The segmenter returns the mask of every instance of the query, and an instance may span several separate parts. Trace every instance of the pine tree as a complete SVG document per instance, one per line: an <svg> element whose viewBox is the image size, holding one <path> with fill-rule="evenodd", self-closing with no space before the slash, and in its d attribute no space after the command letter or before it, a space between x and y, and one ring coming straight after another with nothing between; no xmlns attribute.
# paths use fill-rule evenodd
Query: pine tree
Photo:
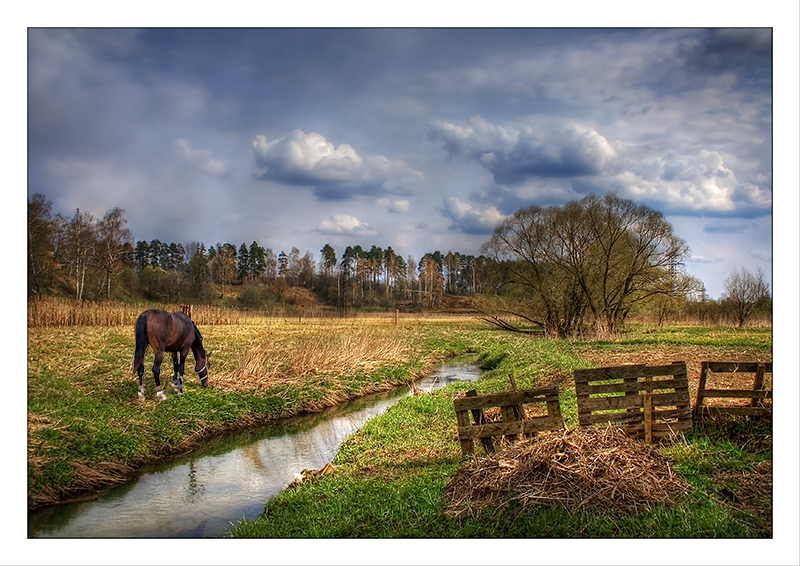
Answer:
<svg viewBox="0 0 800 566"><path fill-rule="evenodd" d="M266 267L266 263L265 250L254 240L250 247L249 252L250 272L253 278L256 279L260 277L264 274Z"/></svg>
<svg viewBox="0 0 800 566"><path fill-rule="evenodd" d="M162 245L161 241L157 239L152 239L149 245L149 264L154 267L163 267L161 264L161 256L162 254L161 249Z"/></svg>
<svg viewBox="0 0 800 566"><path fill-rule="evenodd" d="M327 278L332 274L337 262L335 250L331 245L326 243L324 247L320 251L322 255L322 261L321 266L324 274Z"/></svg>
<svg viewBox="0 0 800 566"><path fill-rule="evenodd" d="M278 254L277 261L278 277L285 277L288 270L289 264L289 259L283 250Z"/></svg>
<svg viewBox="0 0 800 566"><path fill-rule="evenodd" d="M237 274L237 278L245 282L251 273L250 257L246 244L242 243L238 251Z"/></svg>
<svg viewBox="0 0 800 566"><path fill-rule="evenodd" d="M210 275L210 270L208 264L208 260L204 244L200 242L197 247L190 260L188 267L190 279L193 287L199 291L208 280Z"/></svg>
<svg viewBox="0 0 800 566"><path fill-rule="evenodd" d="M145 241L137 241L136 244L134 258L136 273L141 273L146 266L150 265L149 260L149 244Z"/></svg>

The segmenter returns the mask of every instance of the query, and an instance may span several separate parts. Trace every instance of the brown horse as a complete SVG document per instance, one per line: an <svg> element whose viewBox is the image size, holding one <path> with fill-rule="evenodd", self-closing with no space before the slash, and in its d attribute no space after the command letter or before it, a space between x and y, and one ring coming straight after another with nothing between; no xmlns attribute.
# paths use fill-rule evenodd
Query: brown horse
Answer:
<svg viewBox="0 0 800 566"><path fill-rule="evenodd" d="M190 349L196 361L195 372L197 373L203 387L208 387L208 356L204 350L202 336L190 318L182 312L169 313L159 309L148 309L138 317L135 326L135 350L133 371L139 376L139 399L144 400L143 378L145 352L148 344L154 349L155 357L153 371L157 391L156 396L161 400L167 399L160 385L160 370L165 350L172 353L174 374L173 384L182 395L184 366Z"/></svg>

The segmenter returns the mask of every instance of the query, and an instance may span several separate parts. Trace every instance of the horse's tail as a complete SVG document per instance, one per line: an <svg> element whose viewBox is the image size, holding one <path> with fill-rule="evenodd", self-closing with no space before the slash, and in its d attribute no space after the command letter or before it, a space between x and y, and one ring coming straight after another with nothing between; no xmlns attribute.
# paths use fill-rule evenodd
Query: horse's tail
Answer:
<svg viewBox="0 0 800 566"><path fill-rule="evenodd" d="M147 329L147 317L143 315L140 315L137 320L135 326L135 348L133 368L133 372L136 373L138 369L144 362L145 352L148 344Z"/></svg>

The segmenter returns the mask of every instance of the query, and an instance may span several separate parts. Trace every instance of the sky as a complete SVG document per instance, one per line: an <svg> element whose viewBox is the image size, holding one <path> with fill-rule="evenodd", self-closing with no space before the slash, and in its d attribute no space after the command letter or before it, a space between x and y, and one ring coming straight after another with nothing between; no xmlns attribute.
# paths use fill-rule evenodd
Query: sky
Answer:
<svg viewBox="0 0 800 566"><path fill-rule="evenodd" d="M773 266L773 31L768 28L458 28L94 29L34 27L27 29L28 197L39 192L53 202L53 211L71 217L78 208L99 218L115 206L124 209L134 240L246 244L255 241L276 253L296 247L319 258L319 250L329 242L340 257L348 245L391 247L399 254L416 258L435 250L477 254L501 219L529 205L550 206L609 191L662 212L691 250L685 270L704 282L709 298L720 298L725 278L735 269L762 270L771 286Z"/></svg>

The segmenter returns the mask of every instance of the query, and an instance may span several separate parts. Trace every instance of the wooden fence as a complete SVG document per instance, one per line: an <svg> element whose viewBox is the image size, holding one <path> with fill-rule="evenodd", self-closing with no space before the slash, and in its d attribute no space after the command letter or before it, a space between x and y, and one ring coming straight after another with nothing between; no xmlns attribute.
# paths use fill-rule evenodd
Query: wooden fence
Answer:
<svg viewBox="0 0 800 566"><path fill-rule="evenodd" d="M721 414L767 417L772 415L771 407L764 407L764 399L772 399L772 390L764 389L764 378L766 373L772 373L772 363L744 362L739 363L731 362L702 362L694 413L695 417L699 418ZM754 373L753 389L707 389L706 386L709 373ZM750 399L749 406L709 406L704 404L705 400L711 398L721 398Z"/></svg>
<svg viewBox="0 0 800 566"><path fill-rule="evenodd" d="M574 372L580 427L603 423L621 424L628 434L643 438L649 443L654 439L666 437L672 433L689 432L693 426L691 403L689 395L686 362L675 362L670 365L656 366L632 365L591 369L579 369Z"/></svg>
<svg viewBox="0 0 800 566"><path fill-rule="evenodd" d="M454 403L458 427L458 437L464 454L474 452L474 439L479 439L488 454L494 451L493 437L504 436L513 442L521 435L532 435L540 431L557 430L565 428L559 405L559 391L557 385L538 388L509 391L478 396L474 390L467 393L467 397L454 399ZM527 416L525 405L533 403L546 405L547 414L543 416ZM502 422L488 422L485 417L484 410L499 406Z"/></svg>

